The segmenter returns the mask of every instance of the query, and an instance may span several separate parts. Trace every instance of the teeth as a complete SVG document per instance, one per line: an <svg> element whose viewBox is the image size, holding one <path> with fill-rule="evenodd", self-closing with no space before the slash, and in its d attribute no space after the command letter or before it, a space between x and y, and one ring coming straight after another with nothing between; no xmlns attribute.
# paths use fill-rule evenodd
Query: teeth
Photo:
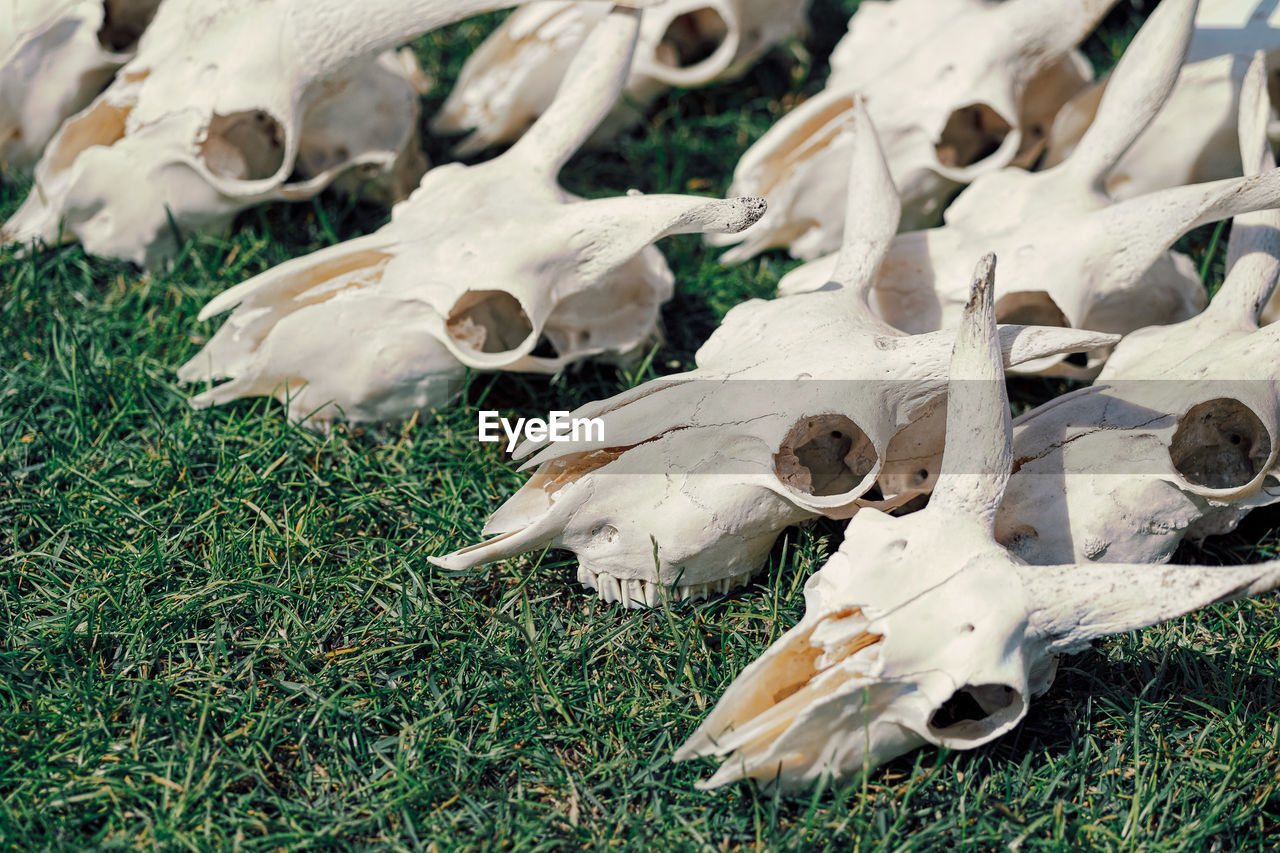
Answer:
<svg viewBox="0 0 1280 853"><path fill-rule="evenodd" d="M608 603L619 602L626 608L657 607L663 598L658 583L640 579L620 579L606 573L593 571L579 564L577 580L585 586L596 591L600 599ZM748 583L753 573L749 571L705 583L676 586L672 591L672 600L680 601L705 599L717 594L722 595Z"/></svg>

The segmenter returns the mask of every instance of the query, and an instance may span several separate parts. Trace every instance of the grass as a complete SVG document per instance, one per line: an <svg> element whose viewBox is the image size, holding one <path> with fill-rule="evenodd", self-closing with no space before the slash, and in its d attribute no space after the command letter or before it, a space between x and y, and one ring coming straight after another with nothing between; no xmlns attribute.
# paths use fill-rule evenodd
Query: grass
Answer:
<svg viewBox="0 0 1280 853"><path fill-rule="evenodd" d="M801 585L840 538L837 524L789 530L753 587L707 602L633 613L602 605L576 588L573 560L552 551L461 576L436 571L425 559L475 539L485 516L524 479L495 447L473 440L479 403L524 413L566 408L684 366L727 308L749 296L769 296L789 262L781 253L726 271L690 237L664 243L680 288L665 314L668 342L639 377L590 364L562 378L475 377L464 404L401 428L316 435L285 424L277 403L253 399L208 412L190 411L172 373L217 326L193 319L209 297L282 260L376 227L386 213L326 196L315 204L247 212L227 238L192 238L172 271L150 278L69 247L21 258L0 249L0 850L643 849L701 850L1038 849L1240 850L1273 847L1280 836L1279 614L1275 598L1221 607L1108 641L1063 661L1055 684L1013 733L970 753L924 748L863 777L784 799L741 783L708 795L693 788L710 764L672 765L668 758L737 673L801 615ZM817 90L848 5L816 1L817 36L765 61L742 82L660 100L647 124L606 152L577 157L565 175L569 188L598 195L621 190L723 192L731 163L797 96ZM1179 552L1182 561L1221 564L1277 555L1276 514L1258 512L1235 533ZM493 16L422 40L430 73L448 82ZM1124 2L1089 54L1103 66L1116 56L1143 10ZM1206 257L1211 228L1184 243L1220 277L1222 244ZM24 187L0 185L0 215L14 210Z"/></svg>

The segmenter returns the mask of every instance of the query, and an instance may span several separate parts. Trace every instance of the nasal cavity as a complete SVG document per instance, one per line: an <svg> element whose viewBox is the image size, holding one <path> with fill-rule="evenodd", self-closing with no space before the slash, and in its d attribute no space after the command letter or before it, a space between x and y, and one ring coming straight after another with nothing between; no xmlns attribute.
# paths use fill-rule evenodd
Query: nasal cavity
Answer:
<svg viewBox="0 0 1280 853"><path fill-rule="evenodd" d="M132 50L151 21L161 0L104 0L103 7L104 12L103 23L98 33L98 40L102 47L117 53Z"/></svg>
<svg viewBox="0 0 1280 853"><path fill-rule="evenodd" d="M109 147L125 136L128 117L133 106L117 106L100 99L97 104L81 115L67 121L59 135L57 143L50 157L50 170L55 174L71 166L83 151L96 146Z"/></svg>
<svg viewBox="0 0 1280 853"><path fill-rule="evenodd" d="M1233 398L1217 398L1194 406L1181 417L1168 451L1174 467L1190 484L1214 489L1239 488L1249 483L1265 468L1272 451L1271 439L1263 423L1247 405Z"/></svg>
<svg viewBox="0 0 1280 853"><path fill-rule="evenodd" d="M728 27L720 13L708 6L678 15L671 21L657 49L658 62L674 67L685 68L693 66L713 55L727 37Z"/></svg>
<svg viewBox="0 0 1280 853"><path fill-rule="evenodd" d="M1046 291L1024 291L1005 294L997 300L995 308L997 322L1006 324L1046 326L1067 328L1071 325L1065 314Z"/></svg>
<svg viewBox="0 0 1280 853"><path fill-rule="evenodd" d="M928 723L929 731L949 745L962 747L968 742L981 742L1022 714L1025 709L1025 700L1018 690L1008 685L999 683L967 684L956 691L935 710Z"/></svg>
<svg viewBox="0 0 1280 853"><path fill-rule="evenodd" d="M794 424L774 457L774 473L781 481L796 491L817 496L843 495L858 486L874 468L878 457L870 439L854 421L841 414L825 414L803 418Z"/></svg>
<svg viewBox="0 0 1280 853"><path fill-rule="evenodd" d="M455 304L448 317L446 325L448 335L458 346L482 353L501 353L515 349L527 340L533 330L532 324L516 298L505 291L467 291Z"/></svg>
<svg viewBox="0 0 1280 853"><path fill-rule="evenodd" d="M936 146L937 158L942 165L953 168L965 168L987 158L998 149L1012 129L1012 125L989 105L982 103L975 103L960 108L952 112L945 125L940 140Z"/></svg>
<svg viewBox="0 0 1280 853"><path fill-rule="evenodd" d="M285 132L281 124L267 112L260 110L251 110L224 115L215 114L208 126L206 138L201 145L201 155L210 171L220 177L233 180L259 180L272 177L280 171L285 159Z"/></svg>

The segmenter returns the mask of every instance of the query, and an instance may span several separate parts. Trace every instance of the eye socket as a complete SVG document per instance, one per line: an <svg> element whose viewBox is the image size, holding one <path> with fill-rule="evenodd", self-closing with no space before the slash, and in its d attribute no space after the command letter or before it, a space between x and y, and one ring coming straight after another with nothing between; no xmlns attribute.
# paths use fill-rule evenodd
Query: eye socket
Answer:
<svg viewBox="0 0 1280 853"><path fill-rule="evenodd" d="M951 112L935 150L940 163L950 168L965 168L986 159L998 150L1012 129L1012 124L986 103L974 103Z"/></svg>
<svg viewBox="0 0 1280 853"><path fill-rule="evenodd" d="M455 304L449 314L446 326L448 336L458 345L481 353L500 353L514 349L522 344L534 330L518 299L504 291L481 290L466 292Z"/></svg>
<svg viewBox="0 0 1280 853"><path fill-rule="evenodd" d="M1270 457L1272 448L1270 436L1258 416L1245 404L1233 398L1216 398L1194 406L1181 417L1169 448L1170 457L1175 470L1191 484L1213 489L1238 488L1249 484L1265 466Z"/></svg>
<svg viewBox="0 0 1280 853"><path fill-rule="evenodd" d="M201 146L201 155L210 171L217 176L233 180L260 180L274 176L283 165L285 154L285 132L282 126L274 117L262 110L252 110L225 115L215 114L210 121L205 139Z"/></svg>
<svg viewBox="0 0 1280 853"><path fill-rule="evenodd" d="M779 479L795 490L817 496L842 495L855 487L873 470L878 458L870 439L858 425L846 416L833 413L802 418L792 426L774 457L774 472Z"/></svg>
<svg viewBox="0 0 1280 853"><path fill-rule="evenodd" d="M103 23L97 34L100 45L108 50L118 53L131 50L135 47L140 37L150 23L158 7L160 0L105 0L103 4Z"/></svg>
<svg viewBox="0 0 1280 853"><path fill-rule="evenodd" d="M997 300L995 308L997 322L1004 324L1047 326L1065 328L1070 327L1070 323L1065 314L1046 291L1020 291L1006 294Z"/></svg>
<svg viewBox="0 0 1280 853"><path fill-rule="evenodd" d="M672 19L657 49L657 59L664 64L679 68L688 68L708 59L717 51L728 35L728 26L718 11L708 6L681 14Z"/></svg>

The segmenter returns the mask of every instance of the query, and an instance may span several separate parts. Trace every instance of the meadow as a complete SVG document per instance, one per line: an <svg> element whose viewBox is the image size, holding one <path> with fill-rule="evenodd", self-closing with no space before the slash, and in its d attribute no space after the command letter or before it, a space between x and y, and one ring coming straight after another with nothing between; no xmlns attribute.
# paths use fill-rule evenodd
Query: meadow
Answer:
<svg viewBox="0 0 1280 853"><path fill-rule="evenodd" d="M1104 642L1062 661L1056 682L1015 731L972 753L925 748L862 776L783 797L742 782L708 794L694 788L712 763L671 764L670 756L740 671L801 616L803 582L841 541L841 525L824 522L788 531L753 584L727 596L633 612L604 604L577 586L572 556L553 550L458 575L433 568L425 559L477 540L485 517L525 479L499 446L475 441L477 411L491 408L513 417L572 407L691 366L694 352L729 308L747 298L773 296L778 277L796 264L780 251L729 269L694 236L661 243L677 278L677 296L664 310L665 342L629 371L588 363L557 376L473 375L458 405L394 427L315 433L287 424L277 402L263 398L195 412L173 373L219 325L194 319L208 298L286 259L377 228L387 211L326 193L315 202L247 211L227 236L187 236L173 269L152 276L68 246L25 254L0 248L0 850L812 850L997 849L1268 850L1280 841L1280 606L1276 597L1218 607ZM565 187L588 197L627 190L723 195L738 157L786 108L819 89L854 0L814 0L812 35L773 52L740 81L661 97L642 126L568 164ZM1262 510L1230 535L1182 546L1176 561L1228 565L1280 554L1279 512ZM425 116L438 107L468 52L502 15L474 19L423 38L415 46L436 87L424 100ZM1099 69L1112 65L1151 4L1123 0L1085 50ZM1206 227L1182 241L1214 288L1221 280L1227 229ZM1021 379L1013 387L1020 408L1060 392L1059 382ZM13 212L28 187L12 179L0 184L0 218ZM449 162L449 140L429 139L432 162Z"/></svg>

